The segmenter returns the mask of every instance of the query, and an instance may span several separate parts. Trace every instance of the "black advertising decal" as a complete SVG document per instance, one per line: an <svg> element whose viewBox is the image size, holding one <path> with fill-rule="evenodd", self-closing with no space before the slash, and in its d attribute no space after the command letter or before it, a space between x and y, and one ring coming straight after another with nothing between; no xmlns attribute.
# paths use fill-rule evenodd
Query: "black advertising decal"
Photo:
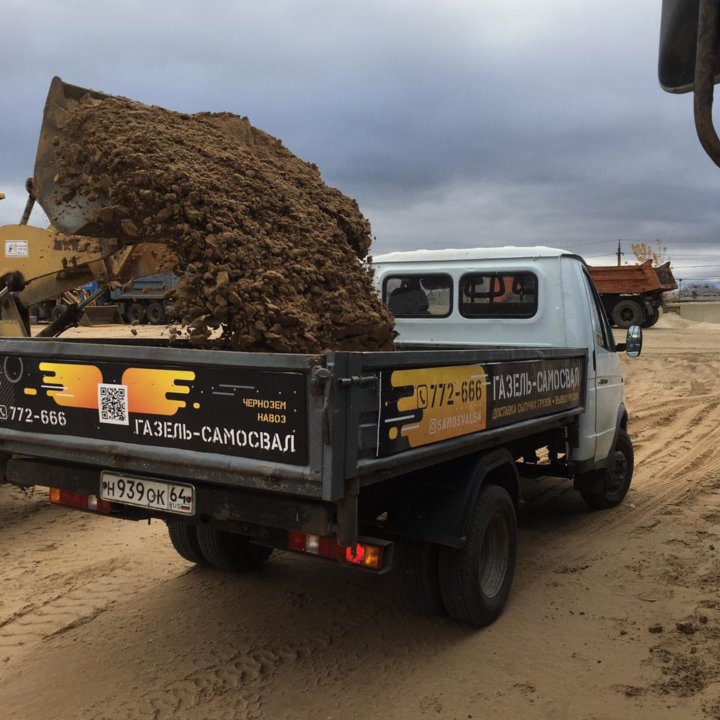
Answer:
<svg viewBox="0 0 720 720"><path fill-rule="evenodd" d="M377 447L378 456L391 455L412 448L578 407L581 403L584 359L576 358L513 361L483 364L425 368L383 372L381 377L380 410Z"/></svg>
<svg viewBox="0 0 720 720"><path fill-rule="evenodd" d="M302 465L307 463L307 424L304 376L298 373L225 368L134 367L121 362L57 362L9 355L0 357L0 427L37 433L68 435L237 456Z"/></svg>

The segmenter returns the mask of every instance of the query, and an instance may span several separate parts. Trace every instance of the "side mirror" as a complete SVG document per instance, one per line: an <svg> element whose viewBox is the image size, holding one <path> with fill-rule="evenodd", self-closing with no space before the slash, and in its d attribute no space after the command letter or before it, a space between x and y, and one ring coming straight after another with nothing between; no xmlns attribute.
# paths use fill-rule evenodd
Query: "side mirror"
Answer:
<svg viewBox="0 0 720 720"><path fill-rule="evenodd" d="M625 351L628 356L633 358L637 357L641 354L643 337L642 336L642 328L637 325L632 325L628 330L625 343L620 343L616 344L616 349L619 351Z"/></svg>
<svg viewBox="0 0 720 720"><path fill-rule="evenodd" d="M663 0L659 51L658 76L661 87L668 92L675 93L691 92L694 88L698 45L698 31L699 27L705 34L711 26L706 9L700 10L701 0ZM713 38L713 52L718 54L717 38ZM720 82L720 74L713 73L714 82Z"/></svg>
<svg viewBox="0 0 720 720"><path fill-rule="evenodd" d="M720 166L720 140L713 123L713 86L720 81L720 73L716 71L720 54L720 7L717 0L663 0L658 74L661 87L668 92L676 93L693 92L695 123L698 136L705 151L716 164Z"/></svg>

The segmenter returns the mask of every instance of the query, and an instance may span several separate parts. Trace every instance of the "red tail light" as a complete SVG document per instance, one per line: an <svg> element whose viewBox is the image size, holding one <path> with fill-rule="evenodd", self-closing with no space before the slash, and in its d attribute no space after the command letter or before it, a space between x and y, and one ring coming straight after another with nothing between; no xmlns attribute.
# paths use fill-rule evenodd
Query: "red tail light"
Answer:
<svg viewBox="0 0 720 720"><path fill-rule="evenodd" d="M111 512L111 503L105 500L100 499L95 494L86 495L73 491L57 488L49 488L49 498L51 503L61 505L107 514Z"/></svg>
<svg viewBox="0 0 720 720"><path fill-rule="evenodd" d="M348 547L337 544L335 537L307 534L301 531L288 531L288 549L295 552L300 552L330 559L336 559L346 563L374 570L381 570L383 566L383 546L366 543L359 543L352 547Z"/></svg>

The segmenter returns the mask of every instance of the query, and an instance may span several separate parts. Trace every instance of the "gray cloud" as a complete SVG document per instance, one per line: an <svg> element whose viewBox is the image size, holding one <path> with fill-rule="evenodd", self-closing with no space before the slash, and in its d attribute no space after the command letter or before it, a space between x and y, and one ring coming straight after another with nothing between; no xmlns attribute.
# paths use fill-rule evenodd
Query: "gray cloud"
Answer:
<svg viewBox="0 0 720 720"><path fill-rule="evenodd" d="M327 181L357 198L378 236L374 252L419 247L538 243L560 245L591 256L612 252L618 237L630 242L662 237L681 265L705 264L700 273L720 275L720 260L715 260L720 172L705 156L693 132L690 98L664 95L656 83L659 8L656 0L594 4L533 0L444 0L362 0L247 1L215 0L160 3L83 0L37 3L3 0L0 33L2 132L0 139L0 188L12 198L0 204L0 222L15 222L23 204L22 183L31 172L44 99L51 76L58 73L67 81L184 111L225 110L248 115L254 124L282 138L299 156L319 164Z"/></svg>

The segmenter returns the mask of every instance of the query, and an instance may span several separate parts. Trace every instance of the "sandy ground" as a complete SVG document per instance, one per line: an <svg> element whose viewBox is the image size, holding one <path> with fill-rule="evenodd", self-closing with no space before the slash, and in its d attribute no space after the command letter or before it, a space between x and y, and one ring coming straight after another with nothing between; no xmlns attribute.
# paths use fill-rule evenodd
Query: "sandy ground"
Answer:
<svg viewBox="0 0 720 720"><path fill-rule="evenodd" d="M393 576L375 577L321 562L280 553L260 574L242 577L194 568L173 553L162 523L136 525L49 506L44 491L26 495L14 488L0 487L0 699L3 719L36 720L54 718L294 719L539 718L550 720L720 718L720 328L667 317L646 333L644 354L635 361L625 360L631 433L636 443L636 476L626 502L616 510L591 513L565 481L547 480L527 485L527 504L522 512L518 571L509 605L498 623L476 632L448 620L425 617L407 607Z"/></svg>

